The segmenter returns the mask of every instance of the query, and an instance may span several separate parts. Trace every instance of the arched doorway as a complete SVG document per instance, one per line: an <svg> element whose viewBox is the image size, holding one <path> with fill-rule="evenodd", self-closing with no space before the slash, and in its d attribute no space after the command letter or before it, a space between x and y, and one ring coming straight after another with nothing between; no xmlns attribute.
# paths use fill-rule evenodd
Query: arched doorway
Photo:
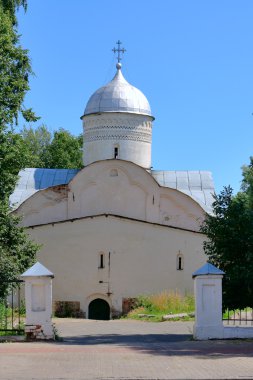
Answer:
<svg viewBox="0 0 253 380"><path fill-rule="evenodd" d="M105 300L98 298L90 302L88 310L88 317L89 319L104 320L109 320L110 318L110 307L108 303Z"/></svg>

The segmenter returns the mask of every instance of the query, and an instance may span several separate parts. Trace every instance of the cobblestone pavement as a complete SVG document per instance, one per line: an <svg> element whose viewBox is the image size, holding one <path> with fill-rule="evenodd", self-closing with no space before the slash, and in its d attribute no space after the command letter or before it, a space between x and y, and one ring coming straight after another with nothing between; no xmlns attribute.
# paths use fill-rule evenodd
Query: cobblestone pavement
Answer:
<svg viewBox="0 0 253 380"><path fill-rule="evenodd" d="M36 380L55 379L59 380L82 379L92 380L99 379L107 380L140 379L144 380L187 379L253 379L253 341L248 340L212 341L198 342L192 340L192 322L170 322L156 323L121 320L111 321L101 321L58 319L56 323L58 331L64 340L59 342L5 343L0 344L0 380L14 379Z"/></svg>

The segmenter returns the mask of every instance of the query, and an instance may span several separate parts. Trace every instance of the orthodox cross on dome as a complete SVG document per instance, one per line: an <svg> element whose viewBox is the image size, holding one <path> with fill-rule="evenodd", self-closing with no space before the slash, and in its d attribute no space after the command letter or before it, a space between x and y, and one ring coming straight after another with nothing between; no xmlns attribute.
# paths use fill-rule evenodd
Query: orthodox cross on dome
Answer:
<svg viewBox="0 0 253 380"><path fill-rule="evenodd" d="M121 52L123 55L126 51L126 49L125 48L121 48L121 46L120 46L122 43L119 39L116 43L118 46L116 49L115 47L111 50L115 53L117 53L117 56L118 64L120 64L120 62L122 59Z"/></svg>

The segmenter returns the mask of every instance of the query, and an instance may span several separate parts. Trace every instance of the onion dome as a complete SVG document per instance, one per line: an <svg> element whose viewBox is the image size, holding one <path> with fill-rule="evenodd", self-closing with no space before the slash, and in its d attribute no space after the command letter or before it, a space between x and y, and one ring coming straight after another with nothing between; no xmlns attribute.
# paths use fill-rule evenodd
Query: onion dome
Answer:
<svg viewBox="0 0 253 380"><path fill-rule="evenodd" d="M121 64L118 62L116 66L117 67L117 71L113 79L106 85L98 89L89 99L83 116L99 113L106 112L117 112L138 114L152 116L150 106L148 101L144 94L138 89L127 82L123 76L121 69Z"/></svg>

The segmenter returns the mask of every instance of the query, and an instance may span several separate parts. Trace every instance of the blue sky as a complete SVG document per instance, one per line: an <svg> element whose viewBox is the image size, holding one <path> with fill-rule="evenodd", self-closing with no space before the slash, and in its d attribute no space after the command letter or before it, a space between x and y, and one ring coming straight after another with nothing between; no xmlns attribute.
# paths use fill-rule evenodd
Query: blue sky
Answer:
<svg viewBox="0 0 253 380"><path fill-rule="evenodd" d="M28 10L26 14L21 10L19 14L19 29L22 45L29 50L35 76L31 81L31 90L26 98L25 105L33 108L41 118L40 123L44 123L52 130L64 128L76 135L83 132L80 117L91 94L114 77L116 59L111 51L119 38L127 50L124 56L122 70L126 79L145 94L151 105L152 112L156 119L153 128L152 163L155 170L212 170L217 193L229 183L235 191L239 190L241 178L241 165L249 163L249 156L253 154L253 1L215 0L129 0L124 2L109 0L28 0Z"/></svg>

